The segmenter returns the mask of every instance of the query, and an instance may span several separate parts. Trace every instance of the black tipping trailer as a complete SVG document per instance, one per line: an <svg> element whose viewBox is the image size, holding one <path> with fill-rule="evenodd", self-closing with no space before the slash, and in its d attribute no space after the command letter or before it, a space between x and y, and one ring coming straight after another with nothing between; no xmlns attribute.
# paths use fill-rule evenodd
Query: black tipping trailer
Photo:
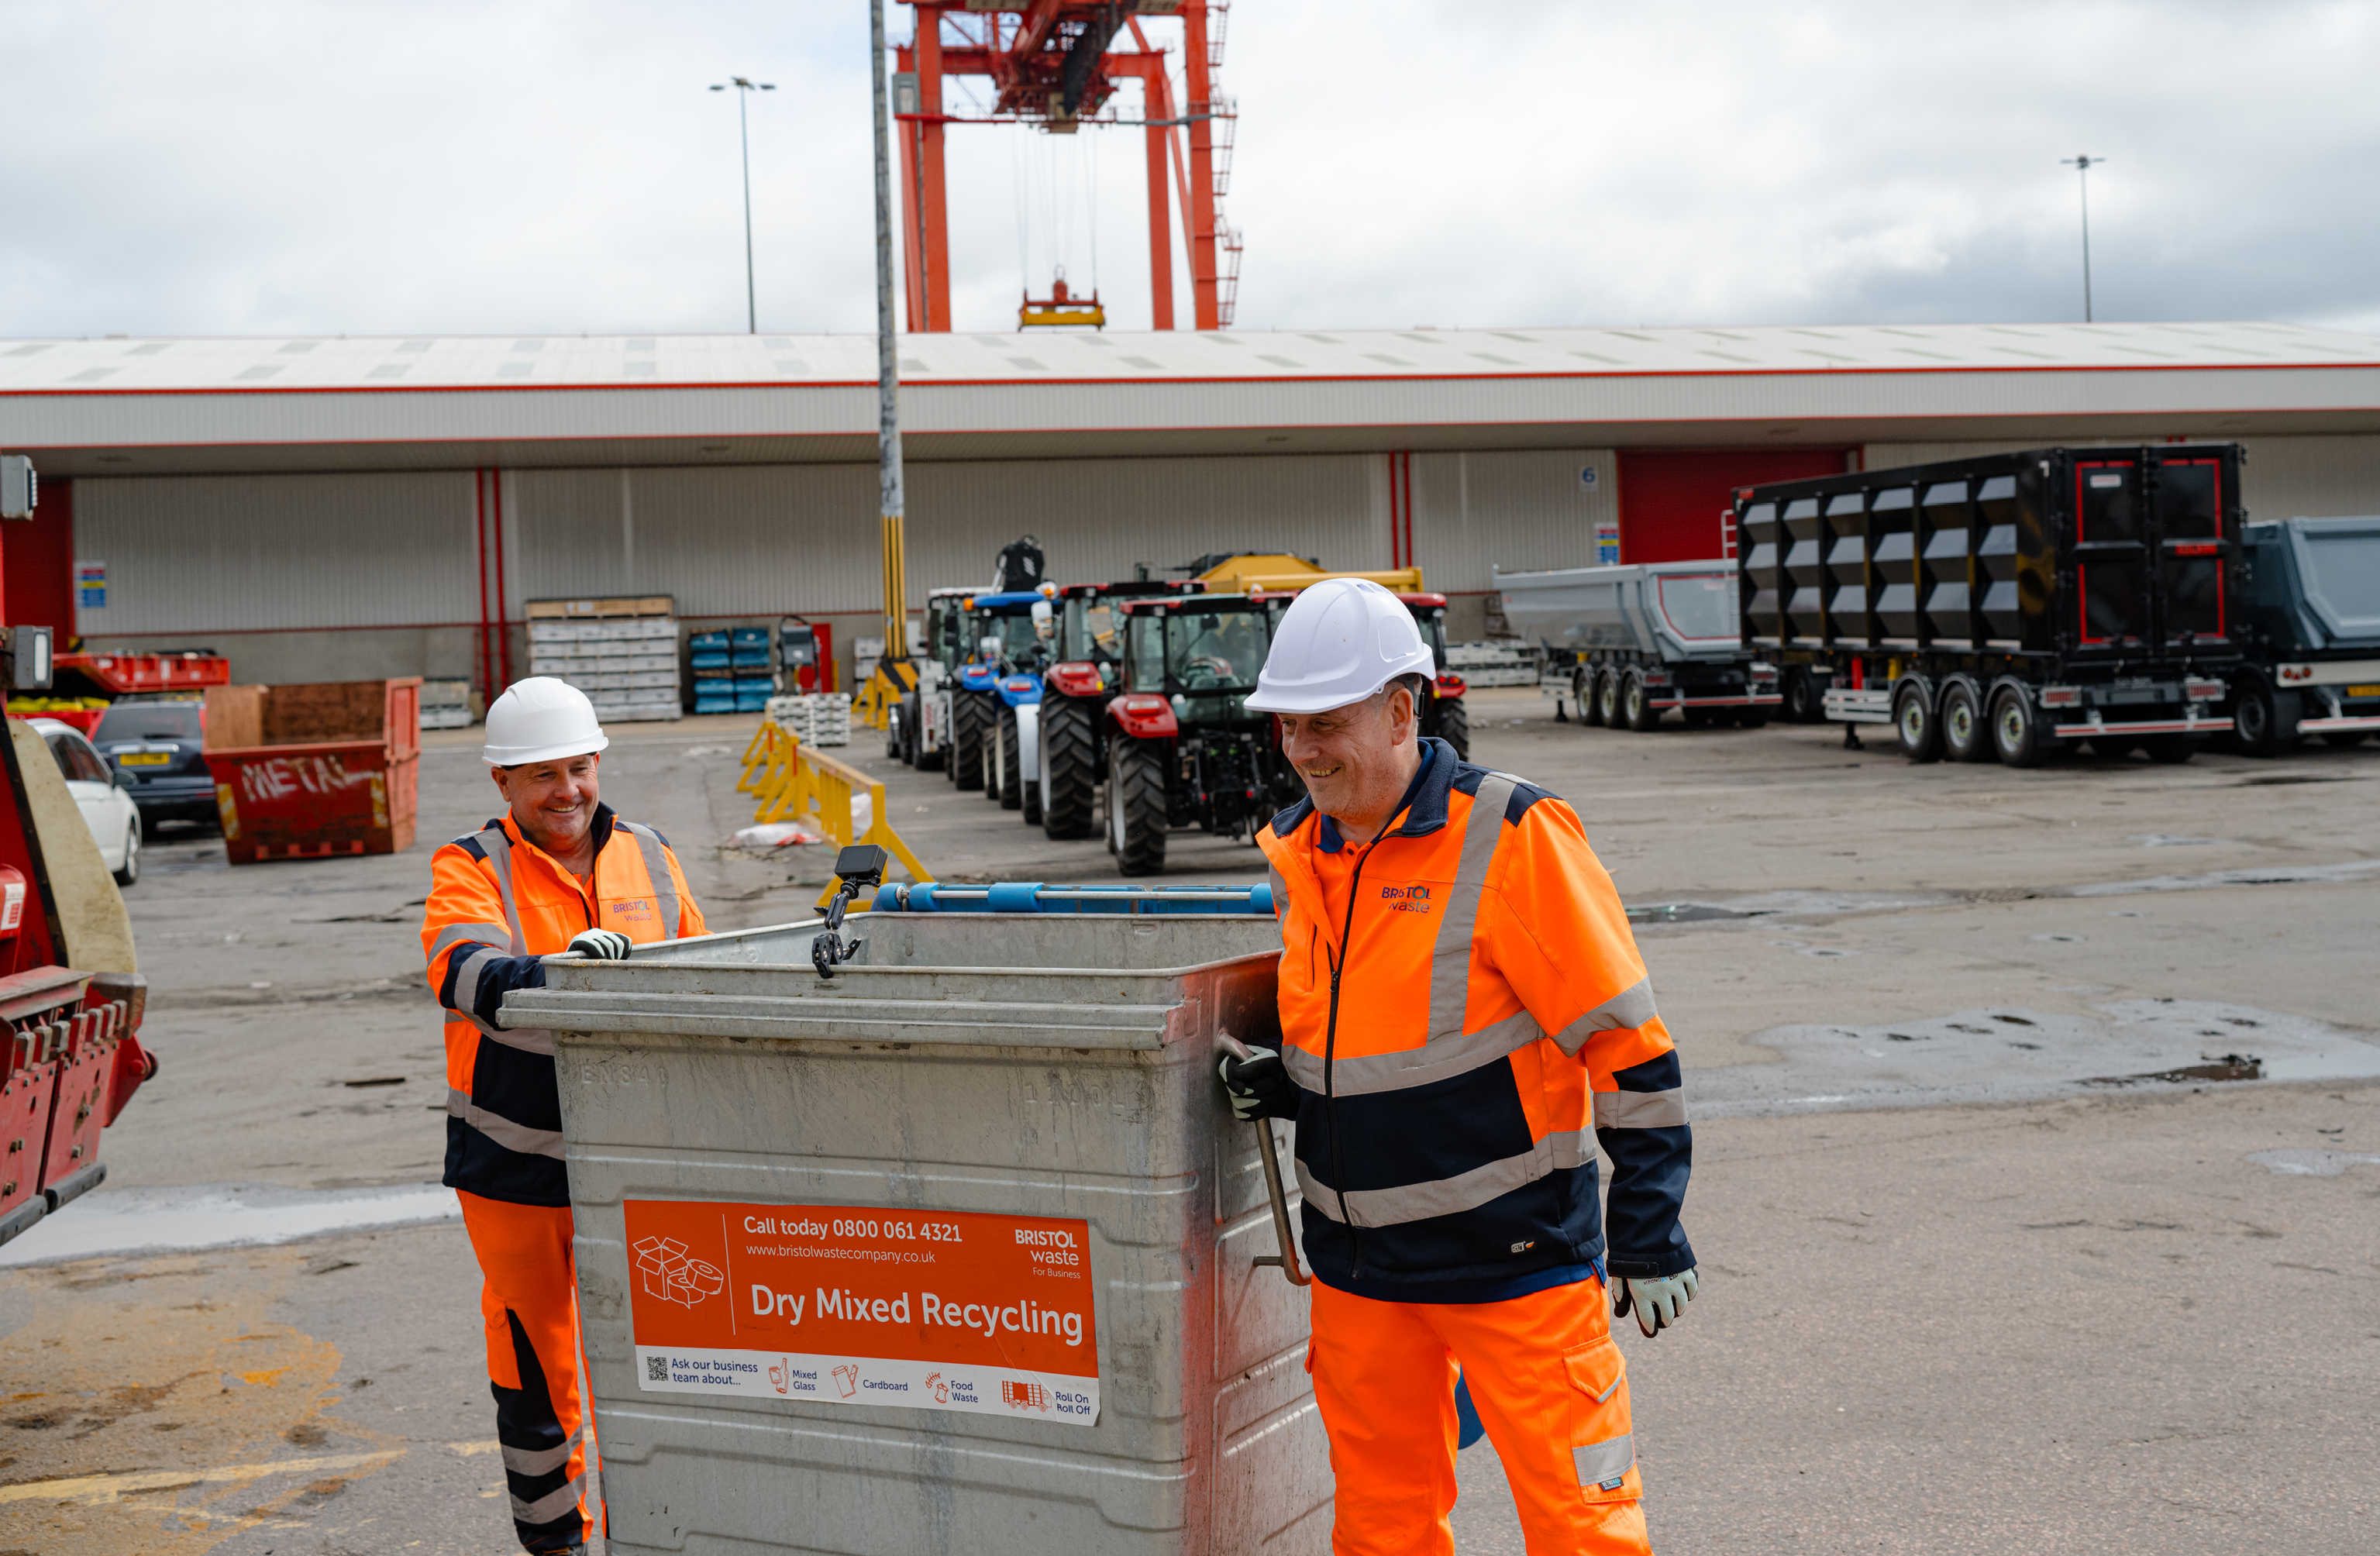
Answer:
<svg viewBox="0 0 2380 1556"><path fill-rule="evenodd" d="M2238 444L2034 450L1743 488L1735 502L1743 643L1779 665L1788 709L1813 704L1856 745L1857 723L1889 723L1910 760L1998 760L2031 767L2063 742L2088 739L2103 756L2143 748L2155 760L2186 761L2202 737L2233 727L2223 704L2242 660L2237 631L2243 581Z"/></svg>

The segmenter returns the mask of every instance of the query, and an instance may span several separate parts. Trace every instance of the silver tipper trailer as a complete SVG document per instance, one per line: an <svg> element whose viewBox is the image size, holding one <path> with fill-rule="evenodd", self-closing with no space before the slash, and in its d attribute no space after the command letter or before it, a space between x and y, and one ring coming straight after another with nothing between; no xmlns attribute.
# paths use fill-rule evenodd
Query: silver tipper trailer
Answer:
<svg viewBox="0 0 2380 1556"><path fill-rule="evenodd" d="M1540 690L1556 700L1557 718L1566 717L1565 705L1576 707L1584 723L1647 731L1673 708L1691 724L1763 725L1780 701L1774 668L1743 649L1740 636L1736 564L1723 559L1492 574L1510 627L1542 647Z"/></svg>
<svg viewBox="0 0 2380 1556"><path fill-rule="evenodd" d="M554 1032L590 1388L613 1550L1131 1553L1324 1552L1331 1521L1328 1447L1305 1368L1308 1301L1287 1234L1294 1193L1272 1199L1257 1130L1232 1120L1214 1075L1221 1035L1277 1046L1277 930L1262 888L1152 890L886 888L880 910L849 918L861 950L823 978L811 960L818 921L640 946L625 963L552 961L546 988L511 996L509 1021Z"/></svg>

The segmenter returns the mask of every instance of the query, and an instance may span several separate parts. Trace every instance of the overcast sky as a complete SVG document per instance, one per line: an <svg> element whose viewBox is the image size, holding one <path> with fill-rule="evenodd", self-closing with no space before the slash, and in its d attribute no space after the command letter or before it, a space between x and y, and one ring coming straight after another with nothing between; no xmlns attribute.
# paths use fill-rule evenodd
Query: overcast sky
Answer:
<svg viewBox="0 0 2380 1556"><path fill-rule="evenodd" d="M2059 321L2082 316L2076 176L2059 159L2089 152L2096 312L2102 320L2277 319L2380 330L2380 4L1722 4L1669 6L1512 0L1238 0L1221 80L1241 109L1228 219L1246 234L1239 325L1264 328ZM778 87L749 103L760 329L862 331L873 326L866 8L858 0L631 5L613 0L420 0L396 5L0 0L9 81L0 129L0 335L742 331L747 322L735 100L705 89L738 71ZM1012 329L1020 287L1096 281L1117 328L1146 328L1148 287L1141 132L953 127L953 307L963 329ZM1147 31L1178 55L1179 24L1151 18ZM912 12L892 5L889 31L906 38Z"/></svg>

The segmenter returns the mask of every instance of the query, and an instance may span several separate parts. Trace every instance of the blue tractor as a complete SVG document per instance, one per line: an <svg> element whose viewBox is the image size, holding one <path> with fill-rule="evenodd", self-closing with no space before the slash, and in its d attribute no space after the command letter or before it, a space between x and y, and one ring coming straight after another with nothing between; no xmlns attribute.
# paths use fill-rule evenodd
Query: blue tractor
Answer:
<svg viewBox="0 0 2380 1556"><path fill-rule="evenodd" d="M953 749L963 753L973 748L981 754L974 771L957 771L954 779L963 790L978 785L1004 808L1021 809L1028 825L1040 823L1041 797L1038 781L1038 722L1042 674L1053 656L1056 622L1047 585L1043 589L976 595L967 605L965 618L976 638L976 651L960 670L953 699Z"/></svg>

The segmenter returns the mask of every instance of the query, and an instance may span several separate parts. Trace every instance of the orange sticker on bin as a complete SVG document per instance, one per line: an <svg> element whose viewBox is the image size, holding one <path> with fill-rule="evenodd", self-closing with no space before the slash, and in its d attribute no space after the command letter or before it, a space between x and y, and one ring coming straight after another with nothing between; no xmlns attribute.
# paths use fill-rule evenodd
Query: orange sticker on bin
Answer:
<svg viewBox="0 0 2380 1556"><path fill-rule="evenodd" d="M1099 1413L1099 1369L1087 1223L1081 1220L843 1207L630 1199L623 1203L629 1255L632 1331L639 1387L646 1392L718 1394L1016 1416L1091 1425Z"/></svg>

